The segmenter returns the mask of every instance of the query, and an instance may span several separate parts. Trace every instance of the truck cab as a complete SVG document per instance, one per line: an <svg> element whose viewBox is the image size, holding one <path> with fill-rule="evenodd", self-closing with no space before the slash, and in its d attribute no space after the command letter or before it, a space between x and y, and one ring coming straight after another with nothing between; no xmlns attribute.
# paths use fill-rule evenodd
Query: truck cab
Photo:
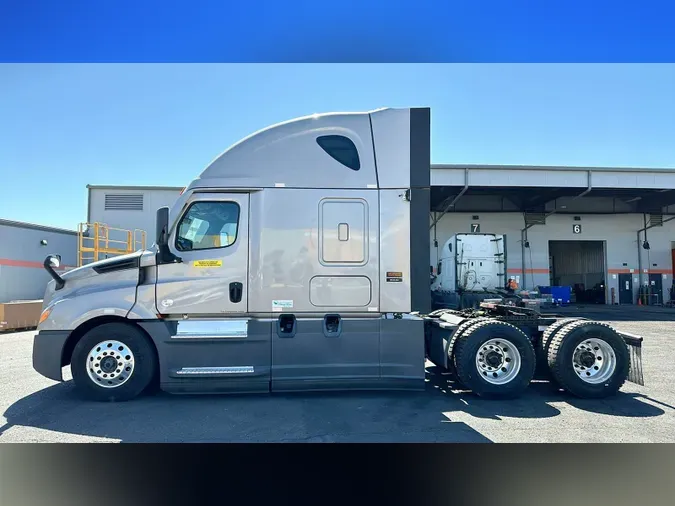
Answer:
<svg viewBox="0 0 675 506"><path fill-rule="evenodd" d="M413 312L430 311L428 271L429 245L427 229L411 226L412 220L428 220L430 175L430 109L406 108L353 113L329 113L304 117L268 127L242 139L213 160L185 189L172 207L158 210L156 240L150 249L89 264L60 275L53 270L59 260L49 256L44 265L54 278L47 287L33 353L34 368L48 378L62 381L62 368L70 364L75 385L86 397L101 400L128 400L142 393L155 380L168 392L256 392L358 388L424 389L424 324Z"/></svg>

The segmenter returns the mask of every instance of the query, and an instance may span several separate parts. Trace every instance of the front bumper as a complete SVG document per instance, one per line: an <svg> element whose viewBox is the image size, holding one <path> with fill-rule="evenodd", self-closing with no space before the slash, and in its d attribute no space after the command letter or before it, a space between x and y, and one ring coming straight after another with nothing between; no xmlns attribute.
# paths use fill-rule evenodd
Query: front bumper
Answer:
<svg viewBox="0 0 675 506"><path fill-rule="evenodd" d="M63 350L71 331L39 331L34 337L32 361L34 369L43 376L56 381L63 381L62 372L62 360Z"/></svg>

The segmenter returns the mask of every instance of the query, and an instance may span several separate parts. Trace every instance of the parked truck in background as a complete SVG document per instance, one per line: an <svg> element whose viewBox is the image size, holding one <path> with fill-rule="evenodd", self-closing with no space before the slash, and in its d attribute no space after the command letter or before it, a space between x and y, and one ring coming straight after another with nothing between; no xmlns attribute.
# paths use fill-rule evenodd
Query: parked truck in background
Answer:
<svg viewBox="0 0 675 506"><path fill-rule="evenodd" d="M70 365L75 386L87 398L104 401L133 399L155 382L167 392L255 392L346 389L425 389L425 358L454 373L458 381L479 395L502 397L519 396L533 378L537 359L545 364L554 382L578 397L603 397L614 394L627 379L641 383L640 354L641 338L622 334L607 325L583 319L568 319L494 302L483 302L479 308L432 310L429 278L430 142L430 109L404 108L355 113L320 114L284 122L252 134L226 150L188 185L173 207L158 209L156 242L150 249L88 264L59 276L54 269L59 257L50 255L44 263L53 278L47 288L33 350L33 367L47 378L62 381L62 368ZM503 272L492 249L484 256L488 265L464 265L455 272L455 286L491 286ZM482 244L485 239L457 235L454 244ZM497 252L505 250L498 236L486 236Z"/></svg>
<svg viewBox="0 0 675 506"><path fill-rule="evenodd" d="M454 235L445 242L440 250L436 272L432 279L431 287L433 308L447 308L460 309L468 307L476 307L485 300L504 298L507 281L506 272L506 252L504 235L477 233L464 233Z"/></svg>

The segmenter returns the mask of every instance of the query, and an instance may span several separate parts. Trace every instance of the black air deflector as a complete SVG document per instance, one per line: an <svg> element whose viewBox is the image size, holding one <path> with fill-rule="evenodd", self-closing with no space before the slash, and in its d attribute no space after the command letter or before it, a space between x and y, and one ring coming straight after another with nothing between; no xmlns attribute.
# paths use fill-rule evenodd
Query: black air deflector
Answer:
<svg viewBox="0 0 675 506"><path fill-rule="evenodd" d="M430 256L429 225L429 212L431 208L430 195L430 149L431 131L430 108L411 108L410 113L410 271L411 295L411 311L418 311L423 314L431 311L431 295L428 268Z"/></svg>
<svg viewBox="0 0 675 506"><path fill-rule="evenodd" d="M92 269L99 274L101 274L123 270L136 269L140 267L140 257L135 257L131 258L128 258L116 260L112 260L102 265L96 266Z"/></svg>

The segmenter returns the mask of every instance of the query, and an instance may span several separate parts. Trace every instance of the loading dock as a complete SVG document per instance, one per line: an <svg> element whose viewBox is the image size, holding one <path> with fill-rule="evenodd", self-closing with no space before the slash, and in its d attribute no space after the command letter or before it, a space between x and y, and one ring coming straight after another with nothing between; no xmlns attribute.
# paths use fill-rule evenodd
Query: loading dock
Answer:
<svg viewBox="0 0 675 506"><path fill-rule="evenodd" d="M587 279L575 282L591 289L598 283L605 286L596 291L595 302L607 304L628 304L667 303L675 293L672 289L675 264L675 171L671 169L592 167L526 166L441 164L432 166L431 176L430 261L433 270L438 261L438 250L452 234L470 232L478 226L481 233L504 234L509 261L507 268L508 276L515 278L522 290L553 284L552 271L553 261L549 254L549 241L603 241L602 266L593 269L595 276L585 273ZM639 298L642 293L655 294L659 297L650 296Z"/></svg>
<svg viewBox="0 0 675 506"><path fill-rule="evenodd" d="M549 240L549 256L551 260L551 286L570 286L572 290L573 302L589 304L606 304L606 270L605 255L606 242L597 240Z"/></svg>

